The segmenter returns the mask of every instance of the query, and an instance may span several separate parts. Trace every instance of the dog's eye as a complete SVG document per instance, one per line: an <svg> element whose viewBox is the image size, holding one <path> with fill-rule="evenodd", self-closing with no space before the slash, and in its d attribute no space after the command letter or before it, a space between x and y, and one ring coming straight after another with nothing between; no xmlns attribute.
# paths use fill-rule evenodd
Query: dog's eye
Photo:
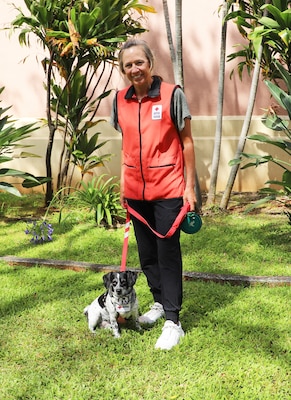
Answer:
<svg viewBox="0 0 291 400"><path fill-rule="evenodd" d="M127 283L126 279L121 279L120 284L122 285L120 286L125 286Z"/></svg>
<svg viewBox="0 0 291 400"><path fill-rule="evenodd" d="M112 285L115 287L118 283L118 282L115 278L112 282Z"/></svg>

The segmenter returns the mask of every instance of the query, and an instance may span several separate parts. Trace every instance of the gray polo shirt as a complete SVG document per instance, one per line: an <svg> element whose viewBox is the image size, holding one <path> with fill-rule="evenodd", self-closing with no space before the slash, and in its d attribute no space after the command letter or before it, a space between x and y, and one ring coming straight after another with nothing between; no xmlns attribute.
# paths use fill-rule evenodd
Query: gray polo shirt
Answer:
<svg viewBox="0 0 291 400"><path fill-rule="evenodd" d="M191 115L190 113L185 95L182 89L177 86L174 91L172 100L171 111L171 115L174 122L180 133L184 129L185 123L185 118L191 119ZM159 96L160 92L161 78L157 76L153 76L153 82L150 89L148 93L148 97L154 97ZM116 107L116 95L115 97L112 109L110 122L117 130L121 132L121 129L117 122ZM134 87L130 86L125 96L125 98L129 99L135 94Z"/></svg>

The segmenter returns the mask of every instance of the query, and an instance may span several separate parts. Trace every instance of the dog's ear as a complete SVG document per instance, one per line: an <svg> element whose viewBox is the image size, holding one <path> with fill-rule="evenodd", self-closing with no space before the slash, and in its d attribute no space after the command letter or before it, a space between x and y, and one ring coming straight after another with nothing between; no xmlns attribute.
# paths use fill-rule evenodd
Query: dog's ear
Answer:
<svg viewBox="0 0 291 400"><path fill-rule="evenodd" d="M108 273L103 276L103 280L105 288L108 289L110 285L112 278L111 280L111 275L112 273L110 272Z"/></svg>
<svg viewBox="0 0 291 400"><path fill-rule="evenodd" d="M130 286L134 286L134 285L136 282L138 275L136 271L127 271L128 282Z"/></svg>

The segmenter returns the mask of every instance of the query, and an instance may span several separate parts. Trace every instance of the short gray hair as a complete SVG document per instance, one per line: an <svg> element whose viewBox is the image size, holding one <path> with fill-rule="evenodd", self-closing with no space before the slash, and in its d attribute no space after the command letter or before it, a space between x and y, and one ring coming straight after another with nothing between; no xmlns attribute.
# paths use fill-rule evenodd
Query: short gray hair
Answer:
<svg viewBox="0 0 291 400"><path fill-rule="evenodd" d="M119 52L118 57L119 68L123 74L125 73L124 69L123 60L123 54L124 50L128 49L135 46L141 46L149 63L150 67L150 69L152 69L154 65L154 57L152 52L147 43L143 40L132 38L134 39L130 39L124 43Z"/></svg>

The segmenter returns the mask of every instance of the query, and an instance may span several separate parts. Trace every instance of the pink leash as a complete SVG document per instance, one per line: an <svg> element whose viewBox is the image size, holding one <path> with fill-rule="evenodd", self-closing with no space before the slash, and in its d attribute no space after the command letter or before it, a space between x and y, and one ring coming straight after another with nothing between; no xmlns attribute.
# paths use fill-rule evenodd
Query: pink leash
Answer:
<svg viewBox="0 0 291 400"><path fill-rule="evenodd" d="M149 228L157 237L162 238L168 238L172 236L181 224L190 208L189 203L186 203L181 209L173 224L167 233L164 236L152 228L148 222L136 211L126 203L126 207L127 211L124 236L123 248L122 253L122 257L120 271L123 272L126 270L126 263L128 247L129 234L130 222L130 214L132 215L149 227Z"/></svg>
<svg viewBox="0 0 291 400"><path fill-rule="evenodd" d="M127 210L125 227L124 238L122 253L122 257L120 271L123 272L126 270L126 263L128 247L129 234L130 224L130 215L128 210Z"/></svg>

